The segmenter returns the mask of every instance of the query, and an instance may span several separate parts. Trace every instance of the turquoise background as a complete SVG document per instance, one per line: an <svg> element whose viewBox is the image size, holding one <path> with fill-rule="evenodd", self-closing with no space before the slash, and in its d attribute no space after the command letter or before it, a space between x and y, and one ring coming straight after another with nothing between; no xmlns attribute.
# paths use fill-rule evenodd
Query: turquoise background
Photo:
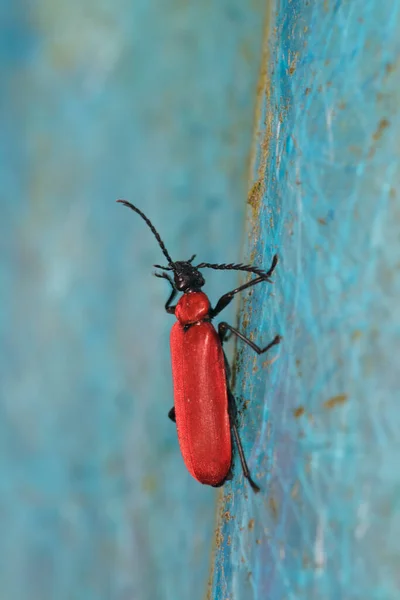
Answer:
<svg viewBox="0 0 400 600"><path fill-rule="evenodd" d="M153 277L153 265L164 257L141 219L114 202L120 196L140 205L155 220L174 259L186 259L196 252L200 261L238 261L240 257L256 89L261 61L264 8L262 1L246 7L237 0L219 4L172 1L39 1L31 4L15 1L1 3L0 65L1 69L1 164L0 371L1 391L0 414L0 600L174 600L203 598L208 580L215 515L215 490L198 485L186 472L178 448L175 428L167 417L172 401L168 334L174 320L163 311L169 285ZM207 289L214 300L235 285L235 275L210 273Z"/></svg>
<svg viewBox="0 0 400 600"><path fill-rule="evenodd" d="M400 592L400 412L398 407L399 285L399 9L396 0L339 1L213 2L40 1L0 3L1 110L0 117L1 234L0 239L0 600L145 600L216 599L395 600ZM263 492L252 494L236 464L234 480L219 493L198 484L187 474L179 453L174 426L166 417L172 402L168 333L174 319L163 312L168 286L152 276L153 264L163 257L141 219L113 202L119 196L136 203L153 219L174 259L186 259L196 252L201 261L224 262L247 260L267 267L275 251L281 257L272 286L259 286L240 303L240 328L262 345L279 332L285 337L281 346L262 358L237 344L235 377L243 442L252 471ZM207 272L207 290L213 301L236 283L235 275ZM220 317L235 323L234 306Z"/></svg>

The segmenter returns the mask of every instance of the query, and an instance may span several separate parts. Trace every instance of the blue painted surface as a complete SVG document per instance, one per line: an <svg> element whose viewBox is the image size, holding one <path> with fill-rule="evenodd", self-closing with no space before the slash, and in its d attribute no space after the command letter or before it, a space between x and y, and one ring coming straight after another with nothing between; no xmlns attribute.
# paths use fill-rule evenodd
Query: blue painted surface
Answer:
<svg viewBox="0 0 400 600"><path fill-rule="evenodd" d="M212 597L220 599L353 599L395 600L400 594L400 472L398 467L400 423L398 362L400 334L399 283L399 83L400 78L399 3L392 1L313 2L281 1L274 4L269 27L268 80L265 84L251 203L248 255L265 264L276 250L281 258L273 287L260 287L242 309L242 328L263 344L279 331L284 337L283 345L266 359L257 357L248 349L241 350L236 394L249 402L243 413L242 433L252 469L264 491L255 497L238 476L225 490L220 513Z"/></svg>
<svg viewBox="0 0 400 600"><path fill-rule="evenodd" d="M152 264L162 259L154 240L140 219L114 203L116 197L131 199L147 211L159 228L173 257L186 258L194 252L207 262L239 260L247 173L263 25L263 1L244 7L239 0L223 4L110 0L78 2L40 0L29 7L19 0L2 4L0 145L1 205L0 325L1 329L0 478L0 597L15 600L174 600L203 597L207 583L216 491L199 486L186 472L179 453L174 427L166 417L172 402L168 342L168 332L173 320L162 311L169 286L151 276ZM233 275L209 274L212 299L233 286Z"/></svg>

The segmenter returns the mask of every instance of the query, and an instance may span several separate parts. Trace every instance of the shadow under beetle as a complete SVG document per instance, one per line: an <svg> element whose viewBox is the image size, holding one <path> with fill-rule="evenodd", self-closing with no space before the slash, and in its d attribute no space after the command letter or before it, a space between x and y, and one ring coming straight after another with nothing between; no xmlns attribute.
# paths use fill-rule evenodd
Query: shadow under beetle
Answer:
<svg viewBox="0 0 400 600"><path fill-rule="evenodd" d="M217 332L211 321L232 301L235 294L265 281L272 283L270 279L279 259L274 255L270 269L266 272L254 266L239 264L219 264L203 263L193 266L194 255L187 261L173 262L159 234L151 222L141 210L125 200L117 200L141 216L151 230L168 262L167 266L153 265L163 272L155 272L156 276L168 280L171 286L171 292L165 305L167 313L176 315L177 321L171 329L170 340L174 394L174 405L168 415L176 424L180 448L186 466L191 475L200 483L218 487L231 478L232 452L231 431L235 440L244 474L254 491L258 492L260 488L252 479L244 454L237 426L237 411L235 399L230 389L228 378L229 369L222 345L233 334L259 354L265 353L282 339L278 334L264 349L258 346L226 322L219 323ZM205 282L200 268L247 271L258 276L254 279L223 295L212 308L208 298L201 290ZM175 305L171 305L179 291L183 294Z"/></svg>

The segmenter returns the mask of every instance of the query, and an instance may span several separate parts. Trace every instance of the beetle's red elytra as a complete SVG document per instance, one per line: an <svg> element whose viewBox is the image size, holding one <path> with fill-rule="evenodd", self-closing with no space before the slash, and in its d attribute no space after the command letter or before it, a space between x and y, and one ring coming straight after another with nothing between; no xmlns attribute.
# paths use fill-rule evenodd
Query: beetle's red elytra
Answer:
<svg viewBox="0 0 400 600"><path fill-rule="evenodd" d="M235 442L245 477L256 492L260 489L251 477L243 450L236 421L236 401L229 387L227 362L223 349L223 344L229 334L234 334L260 355L281 341L279 334L265 347L261 348L236 329L225 322L219 323L217 331L211 321L232 301L234 295L261 282L271 282L270 278L279 260L275 254L268 272L251 265L201 263L196 266L192 265L195 255L187 261L172 261L163 241L154 226L145 214L134 205L124 200L117 200L141 216L151 230L168 262L167 266L154 265L162 271L154 273L158 277L167 279L171 286L171 293L165 305L166 312L176 315L177 321L172 327L170 341L174 395L174 406L169 412L169 416L176 424L180 448L187 470L199 483L219 487L231 478L232 458L232 437ZM204 268L245 271L257 275L257 277L222 296L213 309L206 294L201 291L205 281L199 269ZM171 305L178 292L184 293L175 305ZM173 272L173 279L167 272Z"/></svg>
<svg viewBox="0 0 400 600"><path fill-rule="evenodd" d="M192 292L182 296L176 306L175 313L178 320L172 327L170 341L174 394L174 404L178 438L185 465L193 477L203 484L218 486L226 479L231 467L232 452L226 374L222 346L218 335L209 318L210 305L207 296L201 292Z"/></svg>

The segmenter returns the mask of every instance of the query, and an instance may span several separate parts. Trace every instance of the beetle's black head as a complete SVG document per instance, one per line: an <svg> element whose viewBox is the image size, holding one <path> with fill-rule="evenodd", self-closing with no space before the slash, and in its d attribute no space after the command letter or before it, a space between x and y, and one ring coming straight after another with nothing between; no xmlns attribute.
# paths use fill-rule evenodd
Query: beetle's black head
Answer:
<svg viewBox="0 0 400 600"><path fill-rule="evenodd" d="M188 261L176 261L172 266L174 273L174 280L175 286L178 291L186 292L197 291L205 284L204 278L200 271Z"/></svg>

